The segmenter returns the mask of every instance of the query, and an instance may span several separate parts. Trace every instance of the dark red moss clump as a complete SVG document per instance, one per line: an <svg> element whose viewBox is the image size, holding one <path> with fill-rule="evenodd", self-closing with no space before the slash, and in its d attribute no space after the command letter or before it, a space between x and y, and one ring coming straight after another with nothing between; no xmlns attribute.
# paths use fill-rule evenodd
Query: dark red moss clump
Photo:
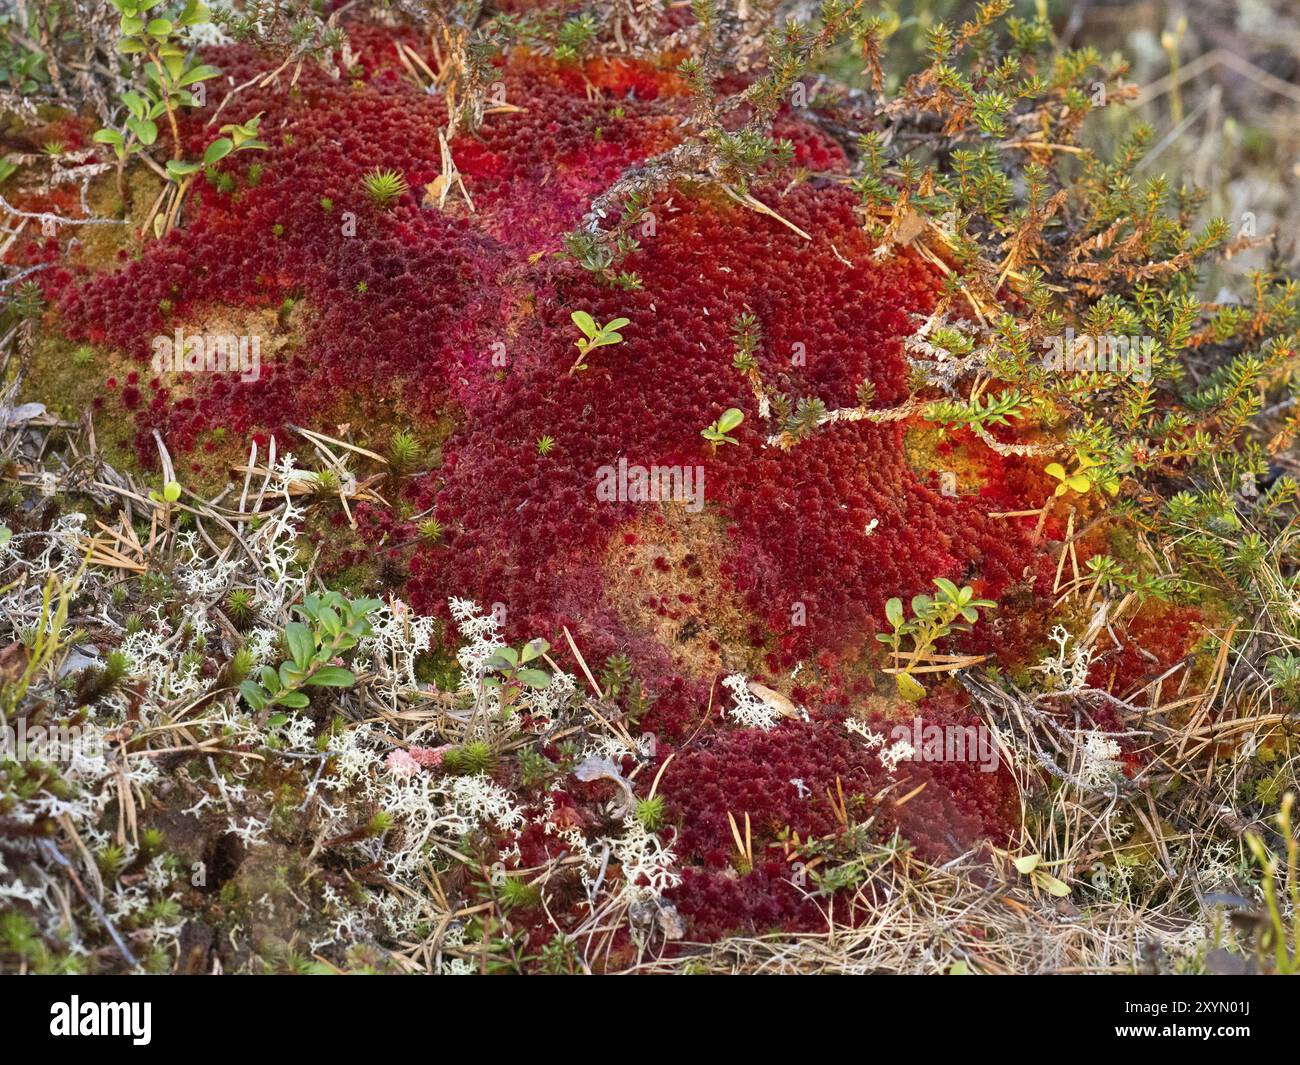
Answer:
<svg viewBox="0 0 1300 1065"><path fill-rule="evenodd" d="M878 751L847 731L837 715L803 723L787 723L768 733L754 730L720 732L697 748L679 754L665 775L663 790L679 830L676 843L687 873L675 897L702 935L738 929L756 935L775 928L825 930L824 902L833 889L821 890L815 857L824 848L843 861L854 856L839 850L851 839L850 826L870 825L870 839L885 840L897 831L900 843L925 861L950 856L976 846L981 839L1005 837L1014 820L1009 776L1002 766L986 773L973 763L905 761L892 773L881 764ZM968 724L947 699L929 702L924 723ZM751 830L752 869L735 842L728 815ZM890 722L875 721L871 727L890 737Z"/></svg>

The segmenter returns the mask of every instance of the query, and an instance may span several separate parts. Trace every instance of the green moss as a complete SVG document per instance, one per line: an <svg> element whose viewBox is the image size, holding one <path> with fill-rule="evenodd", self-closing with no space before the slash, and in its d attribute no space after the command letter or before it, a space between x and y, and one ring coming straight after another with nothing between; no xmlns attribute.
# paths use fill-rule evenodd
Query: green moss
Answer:
<svg viewBox="0 0 1300 1065"><path fill-rule="evenodd" d="M489 772L497 761L490 746L486 743L475 741L452 749L446 752L442 763L445 770L456 775L481 775Z"/></svg>
<svg viewBox="0 0 1300 1065"><path fill-rule="evenodd" d="M447 647L440 641L433 641L429 651L418 658L416 662L416 677L421 684L433 684L441 692L453 692L459 689L461 682L461 671L453 649Z"/></svg>

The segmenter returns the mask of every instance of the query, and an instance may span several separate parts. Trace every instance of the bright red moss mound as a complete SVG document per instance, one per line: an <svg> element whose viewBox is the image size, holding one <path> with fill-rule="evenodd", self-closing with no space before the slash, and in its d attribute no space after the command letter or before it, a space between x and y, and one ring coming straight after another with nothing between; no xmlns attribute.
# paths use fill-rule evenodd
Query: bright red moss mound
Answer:
<svg viewBox="0 0 1300 1065"><path fill-rule="evenodd" d="M765 324L766 340L759 360L765 382L795 396L821 397L830 407L855 405L858 383L873 380L881 405L901 401L906 386L901 341L914 327L908 313L929 309L934 281L910 262L873 266L844 191L803 187L782 199L782 212L796 224L827 239L813 243L737 207L691 202L666 215L662 233L625 264L645 281L641 292L610 290L574 270L552 272L556 293L509 346L519 357L506 381L472 399L464 433L449 452L437 513L454 531L446 547L431 551L418 562L416 587L436 595L469 560L475 595L529 610L586 610L599 594L600 575L590 571L591 552L642 507L596 500L597 470L624 459L639 466L705 466L707 499L727 517L733 548L723 567L750 615L773 635L771 668L787 668L820 650L857 651L889 595L921 591L933 576L978 573L996 587L1019 575L1005 526L994 527L971 505L944 498L921 482L905 465L901 427L860 422L826 429L789 452L763 447L764 428L747 383L731 366L730 323L746 307ZM567 376L575 332L567 312L584 308L600 320L628 316L624 343L594 355L588 372ZM733 405L747 412L736 446L711 454L699 431ZM558 443L551 455L538 456L534 442L545 433ZM835 257L830 240L857 263L847 267ZM803 626L790 625L795 603L803 603ZM807 365L791 365L791 354L802 351Z"/></svg>
<svg viewBox="0 0 1300 1065"><path fill-rule="evenodd" d="M223 161L232 189L200 183L185 228L104 276L45 273L69 335L126 352L141 363L136 414L140 459L153 461L152 430L160 429L174 454L192 453L205 430L281 434L289 422L331 429L354 410L388 406L417 427L453 416L442 467L411 488L408 503L435 511L446 535L411 558L407 594L421 611L441 611L448 595L507 604L511 636L559 635L567 624L590 662L623 651L659 699L643 726L678 744L700 724L713 678L679 668L667 646L612 596L607 550L648 514L646 504L599 501L596 471L617 464L704 467L706 508L684 520L718 532L709 558L686 556L684 574L707 569L716 581L710 596L636 604L694 627L717 655L758 662L769 677L809 665L795 693L814 717L764 733L712 725L680 756L663 782L688 874L677 899L698 937L740 928L817 927L820 910L792 889L768 845L782 829L818 836L836 831L827 790L874 796L888 780L876 757L817 707L865 691L864 658L889 596L911 597L938 575L976 584L991 597L1041 578L1023 530L988 513L1014 506L1005 493L947 499L906 461L903 423L827 425L789 451L763 446L767 433L748 383L732 366L732 323L743 310L757 316L764 334L756 358L768 389L835 407L855 407L860 383L873 382L877 408L902 402L908 391L903 343L940 295L937 275L906 256L875 258L848 190L832 179L845 166L841 149L812 126L786 118L777 132L797 143L796 163L819 175L787 190L788 175L753 191L812 240L711 190L679 188L652 203L656 229L621 266L642 278L640 290L613 288L556 254L591 202L630 165L672 145L687 103L675 75L642 64L599 64L581 70L517 56L500 69L512 111L451 145L476 211L452 196L446 211L422 204L424 185L438 177L443 103L404 80L389 38L359 29L363 74L350 82L305 71L293 92L279 85L238 95L221 121L259 114L270 151ZM180 398L147 371L151 338L217 310L278 306L291 297L311 310L306 341L251 383L211 374ZM880 808L879 827L898 830L930 858L1007 829L1009 779L967 767L915 767L904 790L926 786L904 809ZM601 321L626 316L623 343L592 352L586 372L570 374L579 308ZM727 812L753 820L765 853L746 878L729 870ZM368 202L361 178L374 167L400 170L412 188L391 211ZM746 414L733 445L711 452L699 432L730 406ZM238 84L260 68L251 52L231 47L211 56ZM726 647L709 619L723 607L747 619ZM187 128L189 152L198 152L210 134L196 121ZM392 528L363 513L362 531Z"/></svg>

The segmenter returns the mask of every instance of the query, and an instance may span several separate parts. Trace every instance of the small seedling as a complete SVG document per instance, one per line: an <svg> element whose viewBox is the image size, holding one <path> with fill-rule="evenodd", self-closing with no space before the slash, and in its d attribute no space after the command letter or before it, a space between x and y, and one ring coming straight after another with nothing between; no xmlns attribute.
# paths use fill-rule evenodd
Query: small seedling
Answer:
<svg viewBox="0 0 1300 1065"><path fill-rule="evenodd" d="M701 435L707 440L715 451L718 445L726 443L738 445L738 441L728 435L732 431L736 429L744 420L744 414L739 408L729 408L713 423L701 431Z"/></svg>
<svg viewBox="0 0 1300 1065"><path fill-rule="evenodd" d="M1043 471L1060 482L1055 489L1054 496L1059 497L1071 490L1082 494L1088 492L1095 484L1111 495L1116 495L1119 489L1118 479L1113 476L1106 476L1095 468L1102 465L1101 461L1081 452L1076 454L1077 464L1073 472L1068 473L1060 463L1050 463Z"/></svg>
<svg viewBox="0 0 1300 1065"><path fill-rule="evenodd" d="M1057 898L1064 898L1072 892L1068 885L1048 872L1040 855L1033 854L1013 858L1013 865L1020 874L1029 877L1034 888Z"/></svg>
<svg viewBox="0 0 1300 1065"><path fill-rule="evenodd" d="M254 614L254 599L252 591L246 588L236 588L231 590L226 599L225 606L227 615L234 624L240 627L245 626L251 621Z"/></svg>
<svg viewBox="0 0 1300 1065"><path fill-rule="evenodd" d="M394 815L386 811L378 811L371 818L367 824L365 834L371 838L378 838L390 831L395 823Z"/></svg>
<svg viewBox="0 0 1300 1065"><path fill-rule="evenodd" d="M482 775L490 771L495 764L496 759L491 747L486 742L474 741L447 751L444 756L442 766L446 771L455 775Z"/></svg>
<svg viewBox="0 0 1300 1065"><path fill-rule="evenodd" d="M549 686L551 678L544 670L527 665L549 651L550 644L542 638L534 638L517 651L510 647L504 647L489 658L486 665L489 672L484 678L485 687L501 689L501 707L507 711L524 689L540 690Z"/></svg>
<svg viewBox="0 0 1300 1065"><path fill-rule="evenodd" d="M179 501L182 491L182 487L177 481L169 481L164 484L161 494L154 489L149 492L149 499L160 506L169 507Z"/></svg>
<svg viewBox="0 0 1300 1065"><path fill-rule="evenodd" d="M256 664L256 660L251 649L242 646L230 659L224 672L224 677L230 684L238 685L249 675Z"/></svg>
<svg viewBox="0 0 1300 1065"><path fill-rule="evenodd" d="M663 797L658 795L644 799L637 800L634 813L635 817L647 831L654 832L663 827L665 815L665 802Z"/></svg>
<svg viewBox="0 0 1300 1065"><path fill-rule="evenodd" d="M397 170L375 168L363 176L363 183L367 194L377 208L388 209L399 200L409 187L404 177Z"/></svg>
<svg viewBox="0 0 1300 1065"><path fill-rule="evenodd" d="M555 445L555 439L548 435L544 435L537 440L535 445L538 455L543 457L549 454L553 449Z"/></svg>
<svg viewBox="0 0 1300 1065"><path fill-rule="evenodd" d="M925 696L926 688L914 678L913 671L940 672L959 667L963 662L946 658L939 662L929 662L936 642L955 632L968 631L979 618L978 609L996 609L996 603L989 600L977 599L969 585L959 588L947 578L937 578L933 581L938 591L934 597L922 594L913 597L911 604L914 619L906 621L903 604L899 598L890 598L885 605L886 617L893 629L892 633L878 633L875 639L892 647L894 665L886 671L894 674L900 695L907 701L917 701ZM905 653L900 648L904 636L911 638L912 650Z"/></svg>
<svg viewBox="0 0 1300 1065"><path fill-rule="evenodd" d="M128 859L124 847L114 843L107 843L96 855L96 861L101 873L105 879L111 881L115 880L128 863Z"/></svg>
<svg viewBox="0 0 1300 1065"><path fill-rule="evenodd" d="M419 459L421 450L418 440L411 433L404 431L398 431L393 434L390 444L390 461L394 470L401 471L408 470L415 466Z"/></svg>
<svg viewBox="0 0 1300 1065"><path fill-rule="evenodd" d="M517 877L505 877L500 886L500 902L503 909L508 910L519 908L524 908L537 905L541 900L541 893L537 887Z"/></svg>
<svg viewBox="0 0 1300 1065"><path fill-rule="evenodd" d="M36 281L24 281L16 286L10 301L10 306L17 316L22 319L32 319L40 317L44 313L46 305L41 287Z"/></svg>
<svg viewBox="0 0 1300 1065"><path fill-rule="evenodd" d="M220 127L220 132L224 135L211 142L204 152L203 160L204 166L211 166L233 152L243 150L265 150L268 146L257 137L261 118L261 112L244 124L232 123Z"/></svg>
<svg viewBox="0 0 1300 1065"><path fill-rule="evenodd" d="M314 494L322 498L331 498L337 496L342 486L342 481L339 475L335 470L327 468L319 471L314 475Z"/></svg>
<svg viewBox="0 0 1300 1065"><path fill-rule="evenodd" d="M589 352L596 348L620 343L624 337L617 331L631 322L629 318L621 317L613 319L599 327L590 314L584 311L576 311L571 314L571 319L584 335L582 339L574 341L580 352L569 370L569 374L588 368L585 360Z"/></svg>

